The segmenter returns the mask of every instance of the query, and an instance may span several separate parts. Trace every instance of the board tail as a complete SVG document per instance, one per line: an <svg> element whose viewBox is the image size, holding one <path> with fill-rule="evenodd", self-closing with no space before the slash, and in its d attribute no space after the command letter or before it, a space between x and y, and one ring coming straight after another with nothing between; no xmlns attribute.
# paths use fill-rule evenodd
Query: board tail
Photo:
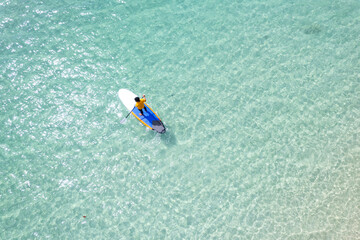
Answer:
<svg viewBox="0 0 360 240"><path fill-rule="evenodd" d="M159 120L155 120L157 121L153 121L152 124L152 128L157 132L162 134L166 132L166 129L162 122Z"/></svg>

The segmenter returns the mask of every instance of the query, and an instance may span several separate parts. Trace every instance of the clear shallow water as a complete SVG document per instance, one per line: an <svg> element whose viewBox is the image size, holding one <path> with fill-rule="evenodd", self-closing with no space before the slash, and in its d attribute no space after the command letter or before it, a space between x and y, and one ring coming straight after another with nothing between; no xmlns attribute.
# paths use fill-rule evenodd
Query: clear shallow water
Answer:
<svg viewBox="0 0 360 240"><path fill-rule="evenodd" d="M0 124L0 239L49 239L139 239L357 239L360 234L360 176L359 172L360 58L360 3L356 1L273 1L264 3L255 1L210 1L203 3L188 1L138 1L101 3L94 1L42 2L0 1L0 79L1 107ZM124 126L119 122L127 113L116 95L119 88L127 88L139 94L146 94L150 105L160 116L169 130L164 136L147 130L132 118Z"/></svg>

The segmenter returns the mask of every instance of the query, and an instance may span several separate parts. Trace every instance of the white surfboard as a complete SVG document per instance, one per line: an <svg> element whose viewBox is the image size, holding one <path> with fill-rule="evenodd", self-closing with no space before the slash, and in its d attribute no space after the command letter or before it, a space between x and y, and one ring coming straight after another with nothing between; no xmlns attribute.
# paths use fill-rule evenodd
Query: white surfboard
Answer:
<svg viewBox="0 0 360 240"><path fill-rule="evenodd" d="M124 105L129 111L133 110L135 104L135 100L134 100L137 95L126 89L121 89L118 91L118 95L121 101Z"/></svg>

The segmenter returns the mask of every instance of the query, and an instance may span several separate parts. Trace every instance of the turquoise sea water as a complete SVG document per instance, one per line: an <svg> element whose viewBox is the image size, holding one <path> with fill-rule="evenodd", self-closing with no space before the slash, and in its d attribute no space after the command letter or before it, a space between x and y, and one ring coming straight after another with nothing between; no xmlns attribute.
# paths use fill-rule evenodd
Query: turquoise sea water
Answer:
<svg viewBox="0 0 360 240"><path fill-rule="evenodd" d="M0 0L0 239L360 239L360 37L360 4L359 0L283 1L279 0L263 1L163 1L159 0L139 1L38 1ZM162 119L169 131L161 136L147 129L131 116L125 124L119 124L128 112L117 97L119 88L126 88L138 94L146 94L150 105Z"/></svg>

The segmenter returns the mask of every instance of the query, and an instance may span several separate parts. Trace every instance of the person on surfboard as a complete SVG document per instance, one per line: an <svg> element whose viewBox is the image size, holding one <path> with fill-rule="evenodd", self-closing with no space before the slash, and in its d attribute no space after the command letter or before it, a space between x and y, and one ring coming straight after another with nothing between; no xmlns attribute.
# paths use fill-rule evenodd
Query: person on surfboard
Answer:
<svg viewBox="0 0 360 240"><path fill-rule="evenodd" d="M135 103L136 101L135 107L137 107L140 112L140 116L141 116L144 114L143 111L144 108L147 113L147 108L146 108L144 103L146 102L145 94L144 93L143 98L139 99L141 98L137 97L135 99Z"/></svg>

